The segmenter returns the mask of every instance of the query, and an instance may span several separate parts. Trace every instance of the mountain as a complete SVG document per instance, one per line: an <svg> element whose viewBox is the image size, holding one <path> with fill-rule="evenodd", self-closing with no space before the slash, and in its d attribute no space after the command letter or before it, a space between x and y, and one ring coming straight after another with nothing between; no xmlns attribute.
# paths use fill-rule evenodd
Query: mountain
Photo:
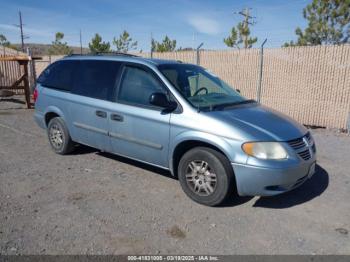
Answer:
<svg viewBox="0 0 350 262"><path fill-rule="evenodd" d="M30 43L26 43L25 45L25 49L28 47L33 55L36 56L40 56L49 55L49 49L51 46L51 44L46 44ZM80 47L74 46L69 46L73 51L74 54L80 54ZM82 52L83 50L83 54L89 53L90 52L89 48L84 48L83 46ZM21 44L11 44L19 50L21 50Z"/></svg>

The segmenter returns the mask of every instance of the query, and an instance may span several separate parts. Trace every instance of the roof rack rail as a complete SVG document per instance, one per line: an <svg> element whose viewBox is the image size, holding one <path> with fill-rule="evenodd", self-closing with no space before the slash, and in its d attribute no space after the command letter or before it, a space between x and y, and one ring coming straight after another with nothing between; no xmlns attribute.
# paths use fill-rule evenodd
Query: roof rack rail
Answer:
<svg viewBox="0 0 350 262"><path fill-rule="evenodd" d="M94 53L78 54L70 54L66 56L87 56L100 55L98 56L109 55L124 56L135 57L139 57L139 56L131 54L120 52L92 52Z"/></svg>
<svg viewBox="0 0 350 262"><path fill-rule="evenodd" d="M65 55L66 57L73 56L83 56L87 54L80 54L72 53L70 54Z"/></svg>
<svg viewBox="0 0 350 262"><path fill-rule="evenodd" d="M114 51L110 51L112 52L97 52L92 54L99 55L110 55L125 56L135 57L139 57L139 56L132 54L130 54L122 52Z"/></svg>

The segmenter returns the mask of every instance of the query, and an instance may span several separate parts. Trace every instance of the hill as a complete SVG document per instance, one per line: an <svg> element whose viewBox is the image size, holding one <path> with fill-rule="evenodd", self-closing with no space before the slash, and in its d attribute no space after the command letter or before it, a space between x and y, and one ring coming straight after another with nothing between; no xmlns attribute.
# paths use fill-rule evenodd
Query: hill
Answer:
<svg viewBox="0 0 350 262"><path fill-rule="evenodd" d="M26 43L25 46L26 49L27 47L31 50L32 54L32 55L39 56L49 55L49 49L51 46L51 44L46 44L30 43ZM80 54L80 47L74 46L70 46L70 47L73 51L73 53L78 54ZM83 54L89 53L89 48L84 48L83 46ZM21 44L13 44L13 46L15 46L19 51L21 48Z"/></svg>

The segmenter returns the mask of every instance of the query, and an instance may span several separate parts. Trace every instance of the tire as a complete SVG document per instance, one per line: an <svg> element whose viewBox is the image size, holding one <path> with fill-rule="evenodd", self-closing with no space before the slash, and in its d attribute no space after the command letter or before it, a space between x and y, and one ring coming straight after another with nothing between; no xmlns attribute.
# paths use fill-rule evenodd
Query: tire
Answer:
<svg viewBox="0 0 350 262"><path fill-rule="evenodd" d="M65 123L63 119L60 117L56 117L51 119L48 125L47 131L48 137L51 147L55 153L62 155L68 154L69 153L73 151L74 147L74 142L72 141Z"/></svg>
<svg viewBox="0 0 350 262"><path fill-rule="evenodd" d="M209 206L216 206L220 204L235 191L234 182L235 181L232 167L226 157L221 153L213 149L204 147L197 147L190 150L183 155L179 163L178 170L178 175L181 186L186 195L198 203ZM215 174L216 179L213 178Z"/></svg>

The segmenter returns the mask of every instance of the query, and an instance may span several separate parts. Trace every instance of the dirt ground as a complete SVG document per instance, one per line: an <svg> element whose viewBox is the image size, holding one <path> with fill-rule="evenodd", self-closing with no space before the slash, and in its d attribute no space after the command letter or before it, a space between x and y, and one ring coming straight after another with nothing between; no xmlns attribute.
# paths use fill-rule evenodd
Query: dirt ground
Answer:
<svg viewBox="0 0 350 262"><path fill-rule="evenodd" d="M50 149L45 132L36 126L32 118L33 112L16 103L0 101L0 254L184 254L350 254L350 152L350 136L327 130L312 130L318 149L318 162L317 173L301 187L293 191L279 196L267 198L254 197L232 198L222 207L212 208L199 205L185 196L177 180L172 178L168 172L86 147L79 147L75 153L67 156L56 155Z"/></svg>

